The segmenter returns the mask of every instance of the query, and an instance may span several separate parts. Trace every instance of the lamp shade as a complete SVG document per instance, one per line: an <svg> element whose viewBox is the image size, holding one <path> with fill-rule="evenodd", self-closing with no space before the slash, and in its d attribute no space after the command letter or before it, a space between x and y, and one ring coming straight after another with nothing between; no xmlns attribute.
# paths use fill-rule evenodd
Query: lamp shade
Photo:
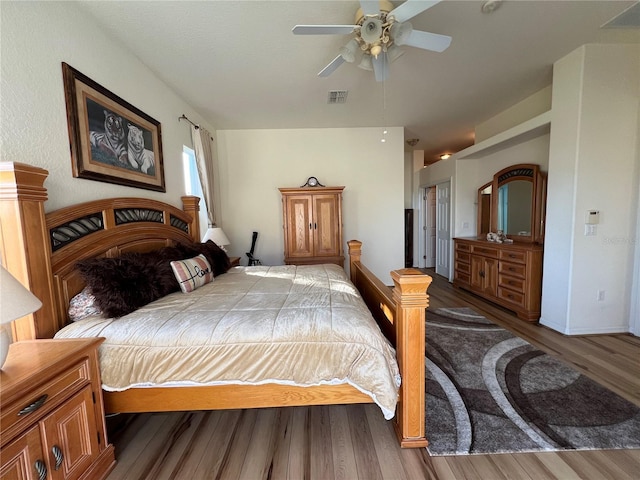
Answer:
<svg viewBox="0 0 640 480"><path fill-rule="evenodd" d="M359 49L358 43L355 39L351 39L347 44L340 49L340 54L345 61L351 63L355 62L356 54Z"/></svg>
<svg viewBox="0 0 640 480"><path fill-rule="evenodd" d="M231 244L228 238L220 227L209 227L206 232L202 240L203 243L211 239L217 245L222 248L225 246Z"/></svg>
<svg viewBox="0 0 640 480"><path fill-rule="evenodd" d="M42 306L42 302L28 290L3 267L0 266L0 324L5 324L34 312Z"/></svg>
<svg viewBox="0 0 640 480"><path fill-rule="evenodd" d="M402 23L394 23L391 27L390 34L394 41L398 45L405 45L412 33L412 24L408 22Z"/></svg>
<svg viewBox="0 0 640 480"><path fill-rule="evenodd" d="M42 306L42 302L36 297L8 272L4 267L0 266L0 369L6 358L11 341L11 337L9 325L12 321L34 312Z"/></svg>

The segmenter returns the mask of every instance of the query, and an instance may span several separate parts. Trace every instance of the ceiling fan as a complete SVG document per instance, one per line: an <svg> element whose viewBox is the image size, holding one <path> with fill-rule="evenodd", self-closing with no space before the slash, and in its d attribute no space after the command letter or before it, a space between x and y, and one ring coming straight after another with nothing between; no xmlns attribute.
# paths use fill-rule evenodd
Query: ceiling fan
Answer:
<svg viewBox="0 0 640 480"><path fill-rule="evenodd" d="M407 0L395 9L389 0L360 0L360 7L355 14L355 25L296 25L291 31L296 35L311 35L356 34L353 38L341 48L338 55L317 74L321 77L327 77L345 62L355 63L358 52L363 52L358 67L374 71L376 81L380 82L386 80L389 74L389 64L404 53L398 46L406 45L433 51L441 52L448 48L452 40L450 36L414 30L408 20L439 3L442 0Z"/></svg>

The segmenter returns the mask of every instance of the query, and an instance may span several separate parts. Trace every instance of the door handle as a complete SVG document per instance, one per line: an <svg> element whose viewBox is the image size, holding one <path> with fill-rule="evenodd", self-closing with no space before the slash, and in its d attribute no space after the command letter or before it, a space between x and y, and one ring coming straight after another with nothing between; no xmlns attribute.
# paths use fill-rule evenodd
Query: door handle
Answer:
<svg viewBox="0 0 640 480"><path fill-rule="evenodd" d="M52 448L52 452L54 456L55 460L55 465L54 470L58 470L62 464L64 459L64 456L62 451L58 445L54 445Z"/></svg>

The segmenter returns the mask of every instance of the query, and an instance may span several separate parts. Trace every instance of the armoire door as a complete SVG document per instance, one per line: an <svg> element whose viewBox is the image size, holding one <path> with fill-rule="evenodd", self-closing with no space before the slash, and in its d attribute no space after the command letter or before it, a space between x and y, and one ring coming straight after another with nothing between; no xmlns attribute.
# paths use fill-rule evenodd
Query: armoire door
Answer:
<svg viewBox="0 0 640 480"><path fill-rule="evenodd" d="M285 203L284 207L288 213L285 219L285 230L287 234L285 240L287 244L285 248L289 257L310 257L314 255L314 251L313 206L312 197L309 195L303 195L293 196L285 196Z"/></svg>

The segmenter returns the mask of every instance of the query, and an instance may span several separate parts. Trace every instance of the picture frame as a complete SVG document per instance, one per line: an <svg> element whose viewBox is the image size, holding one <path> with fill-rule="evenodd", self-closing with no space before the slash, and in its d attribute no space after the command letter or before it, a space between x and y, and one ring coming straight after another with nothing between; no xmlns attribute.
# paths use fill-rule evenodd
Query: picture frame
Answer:
<svg viewBox="0 0 640 480"><path fill-rule="evenodd" d="M162 153L161 124L157 121L66 63L62 62L63 77L73 176L75 177L157 191L166 192Z"/></svg>

